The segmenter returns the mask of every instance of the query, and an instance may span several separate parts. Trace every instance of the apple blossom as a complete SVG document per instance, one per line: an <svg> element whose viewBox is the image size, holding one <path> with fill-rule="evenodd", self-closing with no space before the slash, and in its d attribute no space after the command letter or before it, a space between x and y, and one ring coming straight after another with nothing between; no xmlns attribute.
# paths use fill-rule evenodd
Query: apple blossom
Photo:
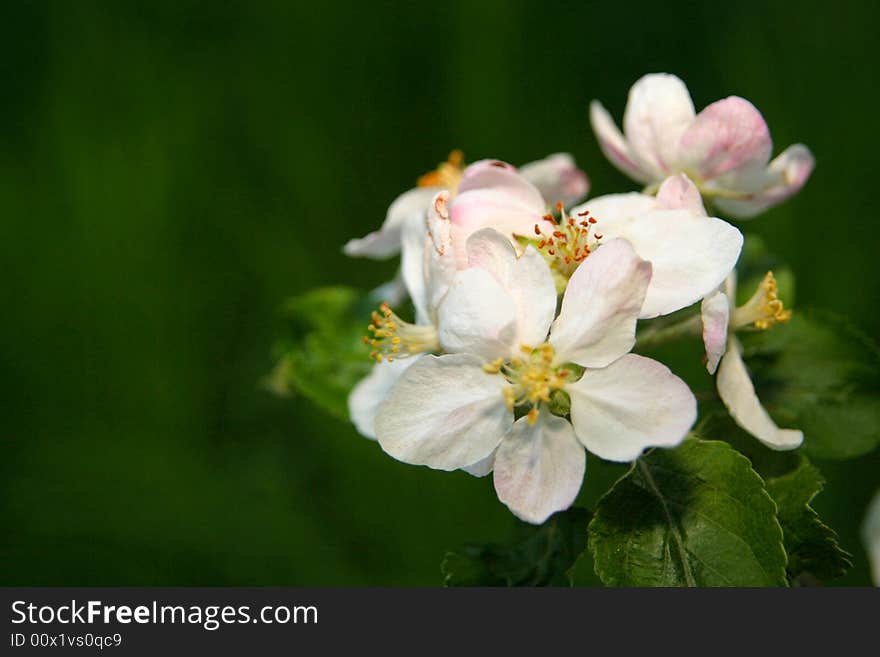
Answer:
<svg viewBox="0 0 880 657"><path fill-rule="evenodd" d="M787 322L791 316L791 310L785 310L777 295L776 282L772 272L768 272L752 297L741 307L735 307L736 289L736 275L733 271L726 281L724 291L718 291L703 300L701 312L708 370L710 374L717 372L716 386L720 397L737 424L771 449L786 450L797 448L803 442L803 432L792 429L779 429L758 398L742 356L742 347L735 335L736 330L750 328L765 330L775 324Z"/></svg>
<svg viewBox="0 0 880 657"><path fill-rule="evenodd" d="M420 177L416 187L405 192L395 199L389 208L381 228L361 238L349 240L343 248L345 255L383 260L401 252L403 228L408 221L422 223L437 193L446 190L454 197L466 171L462 151L454 150L447 161L438 165L437 169ZM589 182L585 173L577 167L572 157L565 153L558 153L525 165L520 170L521 175L535 187L545 200L543 206L561 201L566 205L576 203L588 194Z"/></svg>
<svg viewBox="0 0 880 657"><path fill-rule="evenodd" d="M482 229L467 237L466 254L469 267L456 273L438 310L438 332L444 355L422 357L405 371L379 407L374 429L382 449L398 460L445 470L464 468L493 469L497 496L519 517L534 524L571 505L580 488L585 468L584 448L609 461L632 461L648 446L674 446L681 442L696 418L696 401L687 386L659 362L628 353L634 344L636 322L651 275L651 264L639 258L626 240L611 240L598 247L571 276L556 319L556 286L548 264L532 245L519 256L508 238L492 229Z"/></svg>
<svg viewBox="0 0 880 657"><path fill-rule="evenodd" d="M759 111L748 101L735 95L711 104L696 115L687 87L678 77L668 74L649 74L638 80L630 90L624 117L622 134L605 108L597 101L591 102L590 119L601 148L612 163L632 178L651 187L657 185L670 175L685 172L696 183L702 194L723 211L734 217L749 218L795 194L806 182L814 166L814 159L808 148L801 144L792 145L771 161L772 143L767 125Z"/></svg>
<svg viewBox="0 0 880 657"><path fill-rule="evenodd" d="M394 384L397 378L413 361L400 365L401 360L441 350L437 328L437 308L445 296L458 269L467 267L466 239L476 230L488 225L500 229L512 242L514 234L528 231L543 210L543 201L539 192L509 165L498 161L486 161L472 164L462 174L458 194L451 204L449 191L436 193L423 226L411 220L402 227L402 278L416 310L416 323L403 321L385 302L372 316L365 342L372 347L371 357L377 361L372 372L355 386L348 399L350 416L360 432L370 438L374 437L373 423L378 404Z"/></svg>

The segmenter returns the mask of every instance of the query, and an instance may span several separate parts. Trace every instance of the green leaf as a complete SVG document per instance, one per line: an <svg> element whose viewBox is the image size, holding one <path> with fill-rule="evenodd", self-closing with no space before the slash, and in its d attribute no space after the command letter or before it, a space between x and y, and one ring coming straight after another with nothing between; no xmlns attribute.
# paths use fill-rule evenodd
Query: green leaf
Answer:
<svg viewBox="0 0 880 657"><path fill-rule="evenodd" d="M804 433L804 450L812 456L821 459L847 459L870 452L880 444L880 405L876 401L880 388L880 352L872 341L839 317L818 311L796 311L790 323L762 332L741 335L745 350L744 355L751 371L759 398L780 426L801 429Z"/></svg>
<svg viewBox="0 0 880 657"><path fill-rule="evenodd" d="M591 514L585 509L571 508L566 511L555 514L539 527L520 523L517 540L507 545L466 546L458 550L447 552L441 566L445 586L571 586L570 571L587 546L587 527Z"/></svg>
<svg viewBox="0 0 880 657"><path fill-rule="evenodd" d="M823 489L825 481L818 470L803 457L798 468L791 472L766 482L768 492L777 504L779 520L784 531L784 543L788 556L788 573L792 580L806 574L822 581L832 580L843 575L852 566L851 555L840 547L836 533L822 522L809 502Z"/></svg>
<svg viewBox="0 0 880 657"><path fill-rule="evenodd" d="M277 347L278 363L267 383L269 388L280 394L301 393L338 418L348 419L347 398L354 384L369 373L372 365L362 340L369 322L371 303L367 295L348 287L326 287L313 290L288 301L284 307L284 313L291 323L292 337Z"/></svg>
<svg viewBox="0 0 880 657"><path fill-rule="evenodd" d="M594 558L596 573L608 586L786 586L786 557L782 544L782 531L776 517L775 505L747 459L724 442L689 439L675 450L655 449L642 456L599 502L589 529L589 546Z"/></svg>

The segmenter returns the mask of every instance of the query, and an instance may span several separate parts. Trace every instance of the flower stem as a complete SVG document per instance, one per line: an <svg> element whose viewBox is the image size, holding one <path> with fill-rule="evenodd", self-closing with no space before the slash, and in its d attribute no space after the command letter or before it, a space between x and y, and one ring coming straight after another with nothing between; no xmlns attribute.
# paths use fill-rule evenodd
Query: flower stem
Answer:
<svg viewBox="0 0 880 657"><path fill-rule="evenodd" d="M650 349L679 339L683 337L700 335L702 328L702 323L701 316L698 314L687 318L677 323L667 326L648 329L638 335L635 348L641 350Z"/></svg>

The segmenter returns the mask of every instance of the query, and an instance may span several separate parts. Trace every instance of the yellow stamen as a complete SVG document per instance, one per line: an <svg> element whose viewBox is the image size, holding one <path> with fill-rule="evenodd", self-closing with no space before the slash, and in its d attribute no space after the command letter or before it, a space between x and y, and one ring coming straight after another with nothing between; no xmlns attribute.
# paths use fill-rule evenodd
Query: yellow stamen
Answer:
<svg viewBox="0 0 880 657"><path fill-rule="evenodd" d="M403 358L419 353L431 352L440 350L440 346L436 328L431 325L414 325L400 319L391 309L387 303L383 303L378 311L373 312L368 330L373 336L364 336L364 342L374 348L370 355L371 359L381 362L386 358L389 362L393 362L395 358Z"/></svg>
<svg viewBox="0 0 880 657"><path fill-rule="evenodd" d="M485 365L483 369L490 374L503 374L509 385L505 386L502 392L506 406L510 410L522 406L529 406L528 420L531 425L538 419L540 403L550 403L552 394L557 390L563 389L571 372L555 365L555 349L549 344L545 343L536 348L523 345L520 350L528 357L524 360L514 359L506 361L499 359Z"/></svg>
<svg viewBox="0 0 880 657"><path fill-rule="evenodd" d="M786 323L792 318L792 311L784 309L783 302L778 298L777 291L778 286L772 271L768 271L764 278L750 299L742 306L735 309L731 319L731 324L734 330L751 326L759 330L765 330L778 323Z"/></svg>
<svg viewBox="0 0 880 657"><path fill-rule="evenodd" d="M502 358L498 358L490 363L484 365L483 368L484 371L489 374L498 374L501 370L504 362Z"/></svg>
<svg viewBox="0 0 880 657"><path fill-rule="evenodd" d="M575 217L568 216L561 204L556 204L560 215L558 220L551 214L544 215L545 225L536 224L534 229L536 237L530 240L549 263L560 292L565 288L568 280L580 264L599 246L602 235L595 231L596 219L587 211L580 213ZM552 232L548 232L547 222L555 224Z"/></svg>
<svg viewBox="0 0 880 657"><path fill-rule="evenodd" d="M450 153L446 162L440 163L436 169L419 177L417 184L420 187L441 187L448 190L454 194L460 182L464 168L464 157L461 150L455 149Z"/></svg>

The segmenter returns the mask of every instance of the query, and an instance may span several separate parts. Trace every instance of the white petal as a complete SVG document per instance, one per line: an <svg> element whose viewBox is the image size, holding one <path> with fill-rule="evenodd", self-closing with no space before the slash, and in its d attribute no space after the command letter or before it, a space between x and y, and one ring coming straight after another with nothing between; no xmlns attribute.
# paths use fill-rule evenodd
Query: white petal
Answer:
<svg viewBox="0 0 880 657"><path fill-rule="evenodd" d="M437 194L428 215L427 222L428 236L425 243L423 268L425 276L426 290L425 296L427 309L432 315L446 294L458 269L454 245L452 241L452 227L448 212L448 192L444 191Z"/></svg>
<svg viewBox="0 0 880 657"><path fill-rule="evenodd" d="M606 223L610 226L622 220L638 216L659 209L658 200L653 196L636 192L629 193L611 194L594 198L572 209L570 213L573 217L582 212L589 211L592 217L596 219L595 231L604 235Z"/></svg>
<svg viewBox="0 0 880 657"><path fill-rule="evenodd" d="M862 533L864 543L870 562L875 586L880 586L880 492L879 490L870 504L863 524Z"/></svg>
<svg viewBox="0 0 880 657"><path fill-rule="evenodd" d="M668 178L660 188L664 195L656 198L638 193L605 195L592 200L572 210L573 214L587 210L596 220L595 229L604 239L623 238L630 242L638 255L652 264L652 277L639 318L649 318L670 313L692 304L715 289L733 268L740 254L743 238L738 229L720 219L706 217L692 183L685 176ZM684 207L676 211L663 208L676 204ZM701 211L695 211L697 203Z"/></svg>
<svg viewBox="0 0 880 657"><path fill-rule="evenodd" d="M633 154L629 145L605 108L599 102L594 100L590 106L590 120L601 149L605 155L618 169L638 182L647 183L653 181L653 174L645 171L642 165Z"/></svg>
<svg viewBox="0 0 880 657"><path fill-rule="evenodd" d="M630 90L623 121L624 133L634 155L647 166L654 179L658 182L677 169L678 148L681 137L694 120L695 114L692 101L684 83L674 75L664 74L649 74L637 81Z"/></svg>
<svg viewBox="0 0 880 657"><path fill-rule="evenodd" d="M710 186L730 192L743 194L743 198L732 198L716 197L714 201L718 208L731 216L743 219L752 218L767 209L782 202L799 191L807 181L815 165L814 157L807 147L801 144L797 144L790 147L772 161L765 169L735 172L712 182Z"/></svg>
<svg viewBox="0 0 880 657"><path fill-rule="evenodd" d="M480 478L485 476L492 472L494 465L496 452L492 452L490 455L471 465L460 468L464 471L472 476Z"/></svg>
<svg viewBox="0 0 880 657"><path fill-rule="evenodd" d="M565 387L571 398L571 417L577 437L588 450L606 460L626 462L636 459L644 449L651 447L672 447L678 445L684 438L696 419L696 400L687 385L660 362L629 353L604 369L587 370L580 380Z"/></svg>
<svg viewBox="0 0 880 657"><path fill-rule="evenodd" d="M418 361L420 356L397 359L391 362L386 360L375 365L369 375L359 381L352 390L348 398L348 404L349 416L360 434L368 438L375 439L375 419L378 408L385 399L404 371Z"/></svg>
<svg viewBox="0 0 880 657"><path fill-rule="evenodd" d="M549 341L555 347L558 362L574 362L585 367L604 367L629 351L635 342L636 319L642 306L651 276L651 264L638 258L631 245L623 240L612 240L604 243L581 264L568 282L559 316L553 324Z"/></svg>
<svg viewBox="0 0 880 657"><path fill-rule="evenodd" d="M730 302L726 294L719 290L704 299L701 305L702 333L707 359L707 369L710 374L714 374L721 358L726 351L728 332L730 308Z"/></svg>
<svg viewBox="0 0 880 657"><path fill-rule="evenodd" d="M523 165L519 169L520 174L538 189L547 204L552 205L560 201L567 207L582 200L586 195L589 189L589 182L585 173L577 167L572 156L567 153L557 153L540 160Z"/></svg>
<svg viewBox="0 0 880 657"><path fill-rule="evenodd" d="M487 374L482 368L482 361L470 355L424 356L403 374L380 407L375 422L377 438L384 451L400 461L445 470L453 470L471 466L492 453L510 428L514 415L505 406L501 390L507 384L502 376Z"/></svg>
<svg viewBox="0 0 880 657"><path fill-rule="evenodd" d="M731 338L726 352L720 363L716 383L719 395L736 423L768 447L777 450L790 450L798 447L803 442L803 434L800 430L779 429L759 401L742 357L742 347L735 338Z"/></svg>
<svg viewBox="0 0 880 657"><path fill-rule="evenodd" d="M652 277L639 318L650 318L671 313L694 303L718 288L736 264L742 248L743 238L739 230L721 219L697 215L688 210L662 210L614 222L604 221L600 229L606 238L620 237L629 241L639 256L652 263Z"/></svg>
<svg viewBox="0 0 880 657"><path fill-rule="evenodd" d="M509 356L518 341L516 307L514 301L499 281L488 271L478 268L472 268L458 273L438 309L438 331L440 342L447 353L466 353L478 355L486 362Z"/></svg>
<svg viewBox="0 0 880 657"><path fill-rule="evenodd" d="M413 303L416 314L416 324L427 324L432 323L433 314L428 293L425 265L425 252L429 240L427 228L427 216L414 214L404 221L402 228L401 275L410 298Z"/></svg>
<svg viewBox="0 0 880 657"><path fill-rule="evenodd" d="M417 187L406 192L397 198L389 208L382 226L379 231L373 232L362 238L350 240L343 248L345 254L352 257L366 257L376 259L383 259L391 257L400 252L401 246L401 232L404 221L409 217L416 215L424 218L430 206L431 201L440 188L433 187Z"/></svg>
<svg viewBox="0 0 880 657"><path fill-rule="evenodd" d="M482 229L470 237L467 244L469 266L484 269L493 274L514 302L517 319L517 338L520 343L513 345L515 349L522 345L537 346L545 341L550 325L555 317L557 293L552 273L546 260L530 245L519 258L508 239L493 229Z"/></svg>
<svg viewBox="0 0 880 657"><path fill-rule="evenodd" d="M534 524L541 524L553 513L566 509L573 503L581 487L585 470L585 448L576 440L570 422L543 411L534 425L530 426L525 416L516 421L496 453L494 476L495 489L500 500L505 503L517 517Z"/></svg>

